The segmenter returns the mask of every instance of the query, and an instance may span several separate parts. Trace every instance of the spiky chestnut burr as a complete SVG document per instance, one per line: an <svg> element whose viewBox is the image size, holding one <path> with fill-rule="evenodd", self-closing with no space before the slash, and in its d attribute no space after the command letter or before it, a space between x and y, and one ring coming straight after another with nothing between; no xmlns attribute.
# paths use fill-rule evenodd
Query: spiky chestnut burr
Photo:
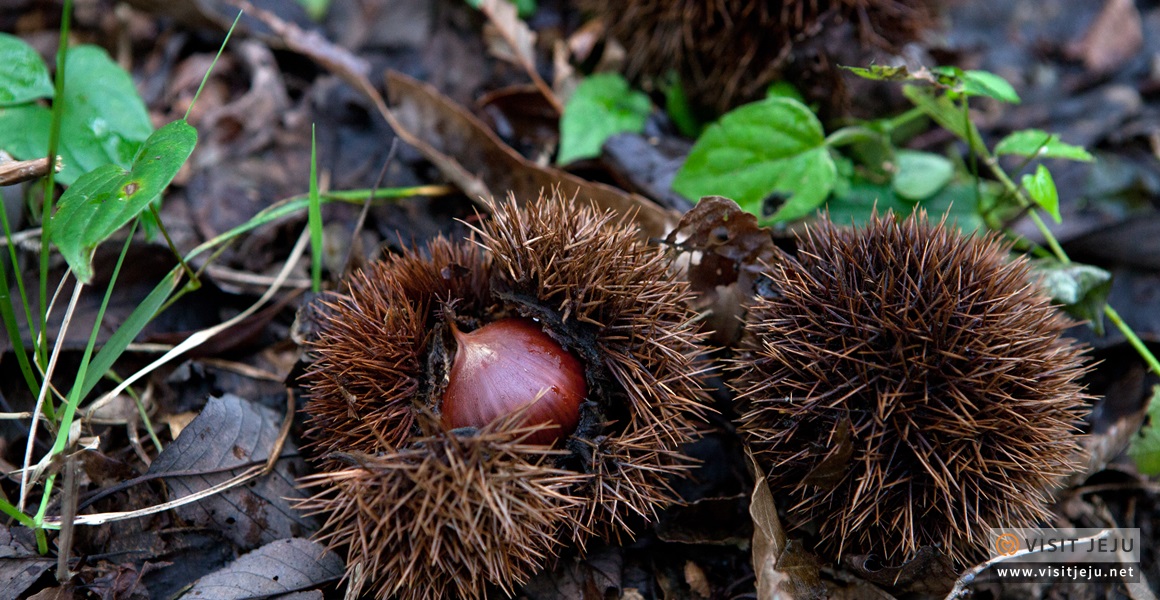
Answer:
<svg viewBox="0 0 1160 600"><path fill-rule="evenodd" d="M1026 527L1046 519L1051 489L1073 470L1079 424L1087 399L1078 380L1085 371L1081 348L1060 336L1070 324L1036 287L1026 259L1008 259L1009 247L992 235L968 238L942 223L931 224L923 214L898 223L890 214L875 217L862 228L843 228L823 219L800 237L796 260L788 257L767 270L771 293L757 299L747 318L749 341L734 371L741 408L740 428L772 482L791 496L790 519L798 525L815 522L823 542L820 550L831 556L874 554L894 561L907 559L921 546L936 546L961 565L980 555L989 527Z"/></svg>
<svg viewBox="0 0 1160 600"><path fill-rule="evenodd" d="M604 20L611 36L627 48L626 71L631 78L663 78L674 68L680 76L686 93L696 107L711 109L719 115L742 103L762 98L769 83L785 77L799 85L809 98L829 104L842 89L837 64L863 64L870 49L898 52L907 42L915 41L934 21L933 1L927 0L743 0L576 0L577 7ZM833 53L850 53L837 58Z"/></svg>
<svg viewBox="0 0 1160 600"><path fill-rule="evenodd" d="M628 515L650 517L675 498L667 480L691 466L678 447L692 438L704 409L695 313L687 307L688 287L669 276L670 262L662 250L642 243L634 227L555 195L518 207L514 199L494 204L472 240L454 243L438 239L425 250L387 259L351 279L343 293L331 294L317 314L317 335L308 348L317 358L306 373L311 446L320 472L307 481L321 491L302 506L327 517L321 533L332 547L346 549L350 582L371 587L378 596L423 597L447 594L478 598L490 584L508 592L557 554L564 544L584 545L591 537L616 538L627 532ZM557 345L581 364L585 392L574 429L551 446L531 442L548 427L518 410L472 428L446 416L446 400L453 387L460 334L513 326L534 333L534 344ZM522 387L528 398L504 404L524 407L547 387L539 380Z"/></svg>

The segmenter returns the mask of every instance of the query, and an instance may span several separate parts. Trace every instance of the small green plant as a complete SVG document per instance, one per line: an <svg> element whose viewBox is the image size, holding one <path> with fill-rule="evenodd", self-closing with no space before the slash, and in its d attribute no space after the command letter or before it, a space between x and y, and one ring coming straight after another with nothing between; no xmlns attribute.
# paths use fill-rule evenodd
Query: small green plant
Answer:
<svg viewBox="0 0 1160 600"><path fill-rule="evenodd" d="M1009 104L1021 101L1008 82L991 73L942 67L911 72L903 67L849 68L864 78L900 82L914 108L896 117L848 126L827 134L807 106L792 98L774 97L737 108L709 127L698 139L674 181L673 189L691 198L715 195L731 197L766 225L804 218L824 207L835 222L864 221L875 209L905 215L920 207L933 214L948 214L964 230L988 228L1002 230L1012 217L1025 213L1037 227L1047 246L1042 248L1015 236L1015 244L1033 254L1044 287L1061 307L1102 334L1104 318L1112 322L1155 373L1160 374L1160 363L1107 301L1112 276L1105 270L1071 261L1043 220L1040 211L1060 223L1059 195L1048 167L1040 162L1016 181L999 161L1001 157L1022 158L1022 170L1043 159L1094 160L1084 148L1062 142L1057 135L1034 129L1012 132L989 149L969 115L969 101L980 96ZM951 133L967 147L967 160L902 148L906 135L926 118ZM1148 427L1131 447L1143 470L1160 471L1155 449L1160 447L1160 430ZM771 200L784 201L771 211ZM981 168L991 177L984 180Z"/></svg>
<svg viewBox="0 0 1160 600"><path fill-rule="evenodd" d="M1135 462L1140 472L1148 476L1160 475L1160 386L1153 386L1150 402L1147 415L1148 420L1137 435L1133 437L1128 451L1129 455Z"/></svg>
<svg viewBox="0 0 1160 600"><path fill-rule="evenodd" d="M156 369L252 314L278 291L277 282L256 303L230 320L196 333L142 369L120 378L112 367L149 322L183 295L200 287L198 277L187 261L210 252L207 264L233 239L260 226L306 212L315 249L314 288L320 288L321 205L330 202L356 203L441 193L438 186L318 193L314 152L309 194L279 202L240 225L183 254L165 237L178 263L134 309L98 350L97 336L136 228L151 218L166 235L156 208L164 191L196 145L197 133L183 118L154 130L129 133L98 128L102 135L81 143L66 137L88 135L65 127L68 123L109 124L98 116L110 107L134 107L141 103L126 73L118 69L109 81L120 82L112 99L108 81L93 83L73 71L114 66L98 48L67 47L71 1L65 0L54 85L47 86L48 69L30 47L14 37L0 37L0 120L21 128L17 133L1 126L0 139L23 140L31 157L66 155L69 148L102 149L105 159L94 153L79 174L59 179L68 186L56 203L53 171L42 186L45 193L41 215L40 314L34 315L22 277L14 276L18 296L12 295L9 274L19 275L16 245L7 243L7 256L0 254L0 316L29 391L38 399L29 429L18 499L10 499L0 494L0 511L35 532L40 552L48 552L47 530L62 528L64 517L47 514L53 499L77 493L75 489L56 489L58 465L74 448L82 403L90 411L124 391L136 398L130 387ZM77 300L93 276L91 261L94 250L127 226L128 232L91 329L91 335L69 383L62 383L63 376L54 377L63 338ZM57 340L49 339L47 324L48 306L61 306L47 293L49 255L54 244L76 280ZM140 511L78 517L74 522L98 523L159 512L171 506L161 505ZM51 449L36 461L33 450L42 426L52 435ZM90 398L99 381L108 378L116 387L96 399ZM24 339L19 332L18 309L30 324L31 340ZM304 246L303 237L280 277L285 277ZM4 212L0 210L0 221L9 240L13 234ZM75 60L75 52L101 67ZM139 402L138 413L148 417ZM158 437L150 435L160 451ZM42 104L52 98L51 108Z"/></svg>
<svg viewBox="0 0 1160 600"><path fill-rule="evenodd" d="M560 140L557 163L566 164L579 159L598 157L606 140L617 133L642 131L651 109L651 103L648 96L631 88L623 77L614 73L603 73L590 76L581 82L567 102L560 120Z"/></svg>

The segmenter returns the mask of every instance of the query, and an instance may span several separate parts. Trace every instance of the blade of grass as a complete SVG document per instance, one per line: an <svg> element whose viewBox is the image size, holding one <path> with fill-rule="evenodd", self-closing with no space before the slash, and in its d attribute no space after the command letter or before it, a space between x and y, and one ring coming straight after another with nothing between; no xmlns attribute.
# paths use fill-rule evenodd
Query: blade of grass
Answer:
<svg viewBox="0 0 1160 600"><path fill-rule="evenodd" d="M0 256L0 316L2 320L18 364L29 390L35 395L39 393L39 385L28 357L27 352L16 321L16 308L11 295L11 287L4 258ZM9 255L26 317L31 332L32 322L31 313L22 279L19 275L18 262L13 244L8 243ZM0 210L0 219L3 225L4 233L7 238L11 237L9 224L4 210Z"/></svg>
<svg viewBox="0 0 1160 600"><path fill-rule="evenodd" d="M312 291L318 294L321 290L321 272L323 248L323 231L321 211L321 201L318 188L316 143L314 125L312 125L310 174L309 187L309 199L308 224L310 232L312 261L311 266L311 273Z"/></svg>
<svg viewBox="0 0 1160 600"><path fill-rule="evenodd" d="M52 209L55 190L55 169L49 169L45 180L44 197L42 212L42 226L39 279L40 304L39 335L33 335L34 340L39 340L36 350L43 364L47 353L48 278L50 251ZM64 91L65 69L71 25L73 0L64 0L60 28L60 36L56 59L56 68L49 139L46 157L50 164L55 164L60 142L64 105ZM33 329L30 321L30 331Z"/></svg>
<svg viewBox="0 0 1160 600"><path fill-rule="evenodd" d="M206 72L196 91L193 99L189 105L183 119L188 121L191 112L206 84L210 75L213 71L216 65L234 32L238 23L245 12L240 9L219 47L218 51Z"/></svg>
<svg viewBox="0 0 1160 600"><path fill-rule="evenodd" d="M76 307L77 302L84 285L79 281L74 284L74 289L67 309L50 356L46 366L42 385L33 413L38 416L46 409L46 401L52 378L66 334ZM20 493L17 506L20 510L24 509L31 481L29 476L31 472L32 457L39 421L37 417L31 421L21 474ZM42 500L47 503L47 489ZM61 285L67 280L67 276L62 278Z"/></svg>
<svg viewBox="0 0 1160 600"><path fill-rule="evenodd" d="M157 315L160 308L177 288L184 272L179 264L171 270L137 306L105 343L89 365L80 390L80 397L86 397L106 373L110 371L113 365L129 345L151 320Z"/></svg>
<svg viewBox="0 0 1160 600"><path fill-rule="evenodd" d="M25 526L31 528L35 527L33 520L22 512L15 506L4 500L0 500L0 512L1 512Z"/></svg>
<svg viewBox="0 0 1160 600"><path fill-rule="evenodd" d="M73 387L70 391L62 415L54 444L47 457L50 460L64 451L68 443L72 423L80 403L84 396L80 392L89 371L98 334L122 266L126 257L140 219L134 221L126 238L103 297L92 327L91 332L80 362ZM51 495L54 475L46 479L40 508L34 518L37 524L41 524ZM73 300L66 315L67 322L79 291L84 286L78 281ZM55 357L62 344L58 341L53 351ZM63 338L64 325L58 340ZM51 381L48 376L45 381Z"/></svg>

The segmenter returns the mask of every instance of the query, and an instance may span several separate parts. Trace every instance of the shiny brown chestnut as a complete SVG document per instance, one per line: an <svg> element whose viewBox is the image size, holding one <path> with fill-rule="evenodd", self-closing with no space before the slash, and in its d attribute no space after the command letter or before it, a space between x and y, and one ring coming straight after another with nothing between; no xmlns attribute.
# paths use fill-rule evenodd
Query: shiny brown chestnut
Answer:
<svg viewBox="0 0 1160 600"><path fill-rule="evenodd" d="M463 332L453 321L449 323L457 346L441 406L443 425L449 429L485 426L494 421L523 410L523 425L551 425L528 435L527 442L551 446L574 431L579 421L579 408L587 393L584 367L578 358L555 341L534 320L522 318L506 318L485 325L471 332Z"/></svg>

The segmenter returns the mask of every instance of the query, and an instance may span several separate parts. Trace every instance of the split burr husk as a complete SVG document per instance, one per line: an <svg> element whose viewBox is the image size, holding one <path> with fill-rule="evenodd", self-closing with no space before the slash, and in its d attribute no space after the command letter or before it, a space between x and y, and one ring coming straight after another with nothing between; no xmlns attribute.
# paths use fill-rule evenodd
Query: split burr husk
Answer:
<svg viewBox="0 0 1160 600"><path fill-rule="evenodd" d="M630 532L634 516L650 519L676 498L669 480L686 472L692 463L679 449L694 438L705 411L695 314L687 307L688 285L673 280L665 252L640 240L633 226L554 193L519 207L514 198L495 204L469 241L434 240L425 249L387 258L351 278L340 293L329 294L316 312L317 334L308 344L316 359L305 376L310 420L309 439L319 472L303 482L318 492L302 506L326 518L320 537L346 554L350 584L372 590L377 597L479 597L492 585L508 594L568 546L582 547L590 538L617 539ZM588 392L576 431L554 447L527 443L534 426L521 426L518 415L478 428L448 430L438 417L454 343L447 319L471 328L510 316L535 319L551 337L585 364Z"/></svg>

